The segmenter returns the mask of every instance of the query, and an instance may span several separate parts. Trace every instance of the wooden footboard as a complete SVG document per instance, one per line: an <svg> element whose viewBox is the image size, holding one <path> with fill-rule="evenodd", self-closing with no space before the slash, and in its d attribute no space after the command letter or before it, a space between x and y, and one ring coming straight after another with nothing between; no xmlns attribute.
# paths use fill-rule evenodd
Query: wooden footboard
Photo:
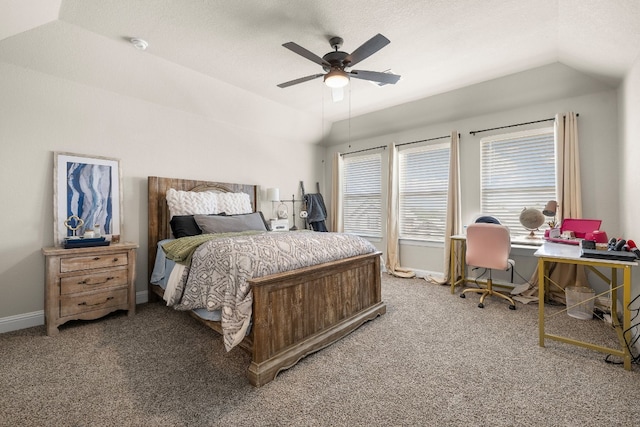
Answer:
<svg viewBox="0 0 640 427"><path fill-rule="evenodd" d="M335 342L351 332L367 321L385 313L386 306L381 300L380 253L373 253L288 272L251 280L253 292L253 349L252 360L247 374L251 384L258 387L274 379L281 370L291 367L302 358Z"/></svg>

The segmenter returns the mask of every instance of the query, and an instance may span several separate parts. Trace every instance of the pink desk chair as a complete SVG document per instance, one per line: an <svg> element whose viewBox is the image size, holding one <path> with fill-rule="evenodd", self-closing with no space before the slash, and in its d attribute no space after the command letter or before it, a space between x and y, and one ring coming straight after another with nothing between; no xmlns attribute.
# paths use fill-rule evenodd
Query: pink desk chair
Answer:
<svg viewBox="0 0 640 427"><path fill-rule="evenodd" d="M486 288L467 288L461 293L460 297L465 299L465 294L469 292L481 293L479 308L484 308L484 299L491 294L511 302L509 307L512 311L516 309L514 300L505 294L493 290L493 285L491 275L491 269L504 270L513 269L514 261L509 258L510 250L511 246L509 229L505 226L499 224L483 223L475 223L467 226L466 239L466 265L489 269L489 277L486 282Z"/></svg>

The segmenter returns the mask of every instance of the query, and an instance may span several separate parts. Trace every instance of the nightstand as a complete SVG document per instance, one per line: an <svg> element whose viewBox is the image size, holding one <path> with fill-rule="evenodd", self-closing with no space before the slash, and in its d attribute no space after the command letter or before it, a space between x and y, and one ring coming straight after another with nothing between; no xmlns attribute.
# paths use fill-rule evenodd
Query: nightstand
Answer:
<svg viewBox="0 0 640 427"><path fill-rule="evenodd" d="M137 243L117 243L107 246L103 246L69 249L58 247L42 248L45 259L45 322L47 335L58 335L58 326L70 320L82 319L87 320L96 319L116 310L128 310L128 316L135 315L135 268Z"/></svg>

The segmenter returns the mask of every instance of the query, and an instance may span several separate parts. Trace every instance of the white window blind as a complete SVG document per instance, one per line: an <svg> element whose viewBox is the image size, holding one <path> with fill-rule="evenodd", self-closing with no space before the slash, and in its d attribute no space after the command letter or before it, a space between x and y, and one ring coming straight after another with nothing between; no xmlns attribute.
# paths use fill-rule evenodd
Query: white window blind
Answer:
<svg viewBox="0 0 640 427"><path fill-rule="evenodd" d="M382 159L381 152L357 156L349 156L344 158L343 203L343 215L344 231L368 237L382 237L382 214L381 189Z"/></svg>
<svg viewBox="0 0 640 427"><path fill-rule="evenodd" d="M399 238L404 239L435 241L444 241L446 217L449 170L450 142L399 149Z"/></svg>
<svg viewBox="0 0 640 427"><path fill-rule="evenodd" d="M509 227L512 236L524 236L529 233L520 223L519 218L524 207L542 210L548 200L556 200L556 158L553 127L535 130L481 138L481 213L497 217L505 225Z"/></svg>

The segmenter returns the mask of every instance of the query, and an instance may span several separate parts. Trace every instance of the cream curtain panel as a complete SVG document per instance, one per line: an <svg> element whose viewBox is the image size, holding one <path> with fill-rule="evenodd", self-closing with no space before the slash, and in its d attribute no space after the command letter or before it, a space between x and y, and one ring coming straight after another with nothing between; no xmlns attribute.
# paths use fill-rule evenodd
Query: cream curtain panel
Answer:
<svg viewBox="0 0 640 427"><path fill-rule="evenodd" d="M445 228L444 263L443 269L444 275L444 283L450 282L452 277L458 277L463 273L459 271L450 271L451 259L451 236L461 233L462 229L461 210L460 170L459 161L459 134L456 130L451 133L451 147L449 177L449 184L447 206L447 220Z"/></svg>
<svg viewBox="0 0 640 427"><path fill-rule="evenodd" d="M564 218L582 218L582 206L579 150L577 120L577 114L573 112L569 112L555 115L555 136L556 148L558 213L559 223ZM549 274L551 285L547 293L547 299L564 304L566 300L564 290L566 286L583 286L590 287L584 266L565 264L551 264ZM538 296L538 275L537 267L530 281L534 286L523 294L529 296Z"/></svg>
<svg viewBox="0 0 640 427"><path fill-rule="evenodd" d="M431 276L424 277L429 282L439 284L444 284L451 283L452 278L457 278L461 276L462 272L458 270L454 272L450 271L451 259L451 245L456 244L451 241L451 236L461 233L462 226L461 213L461 206L459 145L459 133L456 131L451 131L451 137L450 158L448 184L447 210L445 228L443 277L439 278Z"/></svg>
<svg viewBox="0 0 640 427"><path fill-rule="evenodd" d="M344 231L342 211L342 204L343 194L342 190L343 178L343 162L342 153L336 152L332 160L332 180L331 203L329 222L329 231L342 232Z"/></svg>
<svg viewBox="0 0 640 427"><path fill-rule="evenodd" d="M577 115L573 111L562 114L557 114L555 118L555 132L557 163L557 176L559 215L560 221L564 218L582 218L582 205L580 171L580 163L577 122ZM564 264L555 264L550 267L550 277L552 284L548 292L548 299L565 304L566 300L564 290L566 286L583 286L590 287L584 266Z"/></svg>
<svg viewBox="0 0 640 427"><path fill-rule="evenodd" d="M408 269L400 267L399 242L399 178L398 155L398 148L395 144L391 144L389 152L389 167L388 190L387 217L387 245L385 265L388 273L400 277L408 278L415 277L415 273Z"/></svg>
<svg viewBox="0 0 640 427"><path fill-rule="evenodd" d="M559 210L558 215L559 218L582 218L582 206L580 172L580 164L578 139L577 118L576 114L572 112L562 114L557 114L555 118L555 133L557 164L557 177Z"/></svg>

